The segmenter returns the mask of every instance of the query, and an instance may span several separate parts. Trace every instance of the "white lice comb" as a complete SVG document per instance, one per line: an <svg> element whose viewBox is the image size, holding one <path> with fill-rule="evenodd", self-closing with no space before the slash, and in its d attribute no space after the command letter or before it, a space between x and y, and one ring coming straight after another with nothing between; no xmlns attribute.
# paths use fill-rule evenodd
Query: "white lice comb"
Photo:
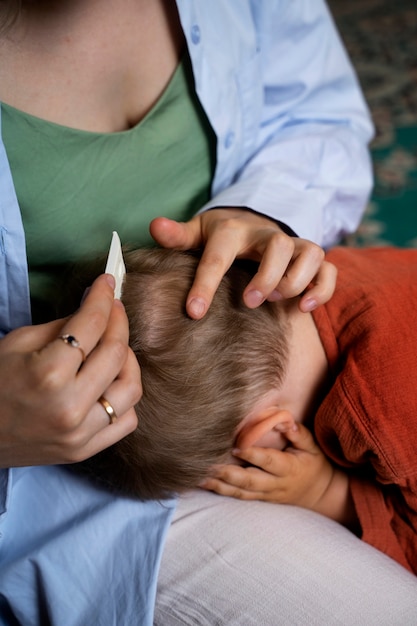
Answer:
<svg viewBox="0 0 417 626"><path fill-rule="evenodd" d="M123 282L126 272L120 239L116 231L113 231L111 243L106 265L105 272L114 276L115 280L115 285L114 296L116 299L120 299L122 290Z"/></svg>

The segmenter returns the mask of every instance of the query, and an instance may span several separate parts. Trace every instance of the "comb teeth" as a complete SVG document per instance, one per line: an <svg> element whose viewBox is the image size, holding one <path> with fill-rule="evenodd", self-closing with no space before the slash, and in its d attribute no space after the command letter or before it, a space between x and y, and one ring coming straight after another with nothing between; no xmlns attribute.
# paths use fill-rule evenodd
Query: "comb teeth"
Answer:
<svg viewBox="0 0 417 626"><path fill-rule="evenodd" d="M106 265L105 272L114 276L115 280L115 285L114 296L116 299L120 299L122 291L123 282L126 272L122 251L121 242L117 232L113 230L111 243Z"/></svg>

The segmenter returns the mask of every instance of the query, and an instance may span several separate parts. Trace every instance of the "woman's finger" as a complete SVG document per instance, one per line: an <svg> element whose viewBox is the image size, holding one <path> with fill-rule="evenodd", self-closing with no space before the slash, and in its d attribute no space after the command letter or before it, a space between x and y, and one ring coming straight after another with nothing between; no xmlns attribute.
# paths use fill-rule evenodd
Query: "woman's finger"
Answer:
<svg viewBox="0 0 417 626"><path fill-rule="evenodd" d="M109 275L102 275L94 281L87 296L76 313L60 323L60 328L54 338L50 337L50 341L33 352L30 366L38 371L39 377L55 370L56 377L72 376L79 368L99 342L108 325L114 302L114 278Z"/></svg>
<svg viewBox="0 0 417 626"><path fill-rule="evenodd" d="M113 395L113 400L108 400L118 416L123 415L137 402L141 394L140 370L136 359L128 346L129 331L127 317L121 301L111 299L107 326L102 330L103 322L107 316L106 306L102 309L94 303L97 320L94 329L98 336L91 340L85 339L87 345L87 358L79 370L80 361L79 350L59 339L54 340L45 349L24 356L27 366L25 370L28 390L32 388L30 405L33 412L41 411L44 418L43 424L48 434L48 428L53 429L56 444L68 458L73 459L73 451L78 448L81 453L85 445L101 430L110 423L103 407L97 401L103 394ZM113 434L105 435L104 440L116 440L134 428L134 413L128 420L113 430ZM72 336L84 337L81 325ZM69 325L79 313L67 322L63 330L70 329ZM92 351L88 351L95 342Z"/></svg>
<svg viewBox="0 0 417 626"><path fill-rule="evenodd" d="M262 234L262 239L258 241L257 248L260 260L259 268L257 272L245 289L243 296L245 304L250 308L256 308L266 300L277 287L291 262L292 257L294 253L294 240L281 231L277 230L265 229ZM279 299L278 296L273 299Z"/></svg>
<svg viewBox="0 0 417 626"><path fill-rule="evenodd" d="M166 248L173 248L183 250L188 250L202 246L201 218L198 214L187 222L179 222L163 217L158 217L151 221L149 229L151 235L158 244Z"/></svg>
<svg viewBox="0 0 417 626"><path fill-rule="evenodd" d="M175 248L185 250L200 247L205 244L201 259L198 266L193 284L187 299L186 307L189 316L197 320L204 316L212 301L214 295L223 276L232 263L236 256L240 244L232 242L240 233L239 229L232 230L224 223L228 220L217 219L218 210L205 215L197 215L188 222L180 223L164 218L157 218L151 222L150 231L155 240L161 245L168 248ZM221 228L217 227L221 222Z"/></svg>
<svg viewBox="0 0 417 626"><path fill-rule="evenodd" d="M120 377L127 360L130 356L130 350L128 344L129 330L127 317L122 302L114 300L107 326L99 342L90 354L77 374L74 386L75 391L78 396L78 402L81 412L87 413L97 399L114 381ZM136 378L137 387L140 388L140 375L139 368L136 364L134 371Z"/></svg>
<svg viewBox="0 0 417 626"><path fill-rule="evenodd" d="M73 418L73 429L70 428L70 415L67 421L67 428L61 438L57 438L57 450L59 448L61 463L68 463L77 462L95 454L104 448L115 443L133 431L137 425L137 416L134 406L139 400L142 394L139 365L133 352L129 349L128 356L116 380L112 382L104 392L99 395L86 412L85 415L79 410L80 404L79 400L75 402L69 400L66 404L67 410L71 407L74 412ZM74 398L80 398L79 386L81 377L79 377L73 393Z"/></svg>
<svg viewBox="0 0 417 626"><path fill-rule="evenodd" d="M226 272L236 258L249 258L255 260L261 260L268 239L271 234L280 232L278 226L266 217L246 210L230 208L224 209L214 209L198 215L186 223L180 224L164 218L158 218L151 223L151 233L158 243L167 247L175 247L181 249L187 249L205 246L202 255L186 304L188 314L193 318L198 319L203 317L210 305L220 282ZM263 235L267 229L268 237Z"/></svg>
<svg viewBox="0 0 417 626"><path fill-rule="evenodd" d="M322 304L326 303L332 297L336 287L337 275L337 268L331 263L327 261L323 261L318 272L313 280L311 285L307 290L300 300L299 306L301 311L308 312L313 310Z"/></svg>
<svg viewBox="0 0 417 626"><path fill-rule="evenodd" d="M44 424L48 423L47 416L54 421L58 434L73 433L83 421L102 392L107 389L120 372L127 357L128 345L128 323L124 308L120 301L114 300L108 282L100 280L96 289L92 289L83 306L83 311L76 314L66 322L61 330L62 336L67 337L67 330L72 340L77 342L77 346L60 339L59 336L40 350L24 355L26 389L31 392L33 410L40 410L43 404ZM79 318L85 316L85 306L96 319L94 324L87 325L90 337L79 322ZM104 304L99 304L103 292L105 293ZM87 359L83 363L84 353Z"/></svg>
<svg viewBox="0 0 417 626"><path fill-rule="evenodd" d="M115 284L114 277L108 274L103 274L94 281L77 312L69 318L67 322L62 329L62 334L68 334L77 338L82 345L86 356L94 349L107 327L113 306L114 300L114 288Z"/></svg>
<svg viewBox="0 0 417 626"><path fill-rule="evenodd" d="M139 364L133 352L129 349L128 355L123 367L116 378L98 398L97 402L100 406L95 405L94 418L89 425L90 431L90 436L96 433L109 424L119 423L123 415L132 407L138 403L142 395L142 389ZM105 403L99 401L104 398L111 406L115 415L113 416L111 411L106 408Z"/></svg>
<svg viewBox="0 0 417 626"><path fill-rule="evenodd" d="M222 278L236 258L244 258L260 261L258 270L244 291L244 302L250 308L258 307L265 299L272 301L299 296L308 288L300 302L300 309L305 312L312 310L329 299L334 292L336 276L333 267L324 260L324 252L321 247L309 241L287 235L271 219L250 211L231 208L219 208L197 215L188 222L180 223L164 218L156 218L151 224L151 233L158 243L166 247L185 249L205 246L186 304L188 314L195 319L202 318L209 307Z"/></svg>
<svg viewBox="0 0 417 626"><path fill-rule="evenodd" d="M294 252L292 258L279 282L276 286L276 289L283 299L292 298L300 295L316 277L324 260L324 250L312 242L298 239L293 239L294 243Z"/></svg>
<svg viewBox="0 0 417 626"><path fill-rule="evenodd" d="M197 268L193 284L188 295L186 305L187 311L190 316L195 319L200 319L204 316L212 301L215 293L223 277L234 261L239 251L241 243L239 230L231 231L228 229L217 230L207 242Z"/></svg>
<svg viewBox="0 0 417 626"><path fill-rule="evenodd" d="M58 335L62 333L62 328L69 318L65 318L39 325L21 327L14 330L1 339L2 350L5 354L8 351L23 354L41 351L47 345L56 339Z"/></svg>

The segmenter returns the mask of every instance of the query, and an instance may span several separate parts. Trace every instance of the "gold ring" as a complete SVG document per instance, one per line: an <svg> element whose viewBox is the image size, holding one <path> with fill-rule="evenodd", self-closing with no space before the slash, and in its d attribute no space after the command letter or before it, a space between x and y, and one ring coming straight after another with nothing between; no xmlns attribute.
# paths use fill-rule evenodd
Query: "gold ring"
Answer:
<svg viewBox="0 0 417 626"><path fill-rule="evenodd" d="M85 353L83 349L82 349L79 341L72 335L68 334L65 334L58 337L58 339L60 339L66 344L70 346L78 349L81 353L82 357L82 360L83 364L86 359Z"/></svg>
<svg viewBox="0 0 417 626"><path fill-rule="evenodd" d="M117 415L114 409L104 396L101 396L98 400L98 401L102 406L106 412L109 418L109 423L112 424L117 420Z"/></svg>

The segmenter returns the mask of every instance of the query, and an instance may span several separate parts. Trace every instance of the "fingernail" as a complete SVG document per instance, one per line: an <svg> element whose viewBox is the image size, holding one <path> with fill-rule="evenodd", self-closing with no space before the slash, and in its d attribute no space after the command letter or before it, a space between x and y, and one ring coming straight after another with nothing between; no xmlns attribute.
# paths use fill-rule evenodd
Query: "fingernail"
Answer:
<svg viewBox="0 0 417 626"><path fill-rule="evenodd" d="M105 278L109 286L114 290L115 286L115 279L113 275L111 274L105 274Z"/></svg>
<svg viewBox="0 0 417 626"><path fill-rule="evenodd" d="M275 289L274 289L268 297L268 301L273 302L283 300L283 297L281 293Z"/></svg>
<svg viewBox="0 0 417 626"><path fill-rule="evenodd" d="M189 313L192 317L199 318L203 317L204 314L206 310L206 303L200 298L193 298L188 304L187 309Z"/></svg>
<svg viewBox="0 0 417 626"><path fill-rule="evenodd" d="M264 296L257 290L251 290L245 294L245 301L246 305L250 308L255 308L259 306L264 300Z"/></svg>
<svg viewBox="0 0 417 626"><path fill-rule="evenodd" d="M310 312L317 308L318 304L316 300L313 298L307 298L302 301L302 308L304 312Z"/></svg>
<svg viewBox="0 0 417 626"><path fill-rule="evenodd" d="M287 423L276 423L273 429L274 430L281 433L285 432L289 430L289 424Z"/></svg>

